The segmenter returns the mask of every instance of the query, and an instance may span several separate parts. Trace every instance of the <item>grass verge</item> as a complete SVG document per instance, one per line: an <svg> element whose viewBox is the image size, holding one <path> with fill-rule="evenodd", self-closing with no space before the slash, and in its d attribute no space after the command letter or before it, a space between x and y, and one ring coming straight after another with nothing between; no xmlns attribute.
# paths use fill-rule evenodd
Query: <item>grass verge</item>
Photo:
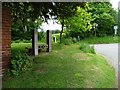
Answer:
<svg viewBox="0 0 120 90"><path fill-rule="evenodd" d="M111 36L108 36L104 37L97 37L87 38L80 41L84 43L95 44L103 44L116 43L120 43L119 37L117 36L115 37Z"/></svg>
<svg viewBox="0 0 120 90"><path fill-rule="evenodd" d="M116 83L115 76L115 70L109 65L105 59L97 54L86 53L82 52L79 48L79 45L76 44L67 46L68 45L62 46L64 45L54 44L53 47L53 49L51 53L41 53L36 57L34 59L33 67L31 71L24 73L17 77L9 76L11 77L5 77L4 81L3 82L3 88L114 88ZM13 49L18 46L13 45ZM23 44L22 46L20 49L24 48L23 47Z"/></svg>

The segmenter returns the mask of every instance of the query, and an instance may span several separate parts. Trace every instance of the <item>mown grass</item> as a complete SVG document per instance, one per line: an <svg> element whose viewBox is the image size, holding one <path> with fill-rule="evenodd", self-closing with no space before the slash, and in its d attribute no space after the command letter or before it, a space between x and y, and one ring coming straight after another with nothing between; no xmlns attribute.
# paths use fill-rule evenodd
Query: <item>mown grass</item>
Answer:
<svg viewBox="0 0 120 90"><path fill-rule="evenodd" d="M23 52L27 52L28 50L24 48L28 47L26 48L32 47L32 43L13 43L11 44L11 48L12 50L10 51L15 52L19 51Z"/></svg>
<svg viewBox="0 0 120 90"><path fill-rule="evenodd" d="M97 54L85 53L80 50L78 44L66 45L52 44L53 48L52 52L48 53L47 52L41 53L36 57L34 59L33 67L31 71L24 73L17 77L9 76L11 77L5 77L4 81L3 82L3 88L114 88L116 83L115 76L115 71L107 62L104 58ZM27 44L22 45L22 44L17 45L13 44L12 49L17 50L21 49L22 50ZM28 46L30 45L29 43ZM20 45L21 47L18 46Z"/></svg>
<svg viewBox="0 0 120 90"><path fill-rule="evenodd" d="M26 52L27 54L28 50L29 49L25 49L27 48L25 47L30 48L32 47L32 43L25 43L22 42L18 43L13 43L11 44L11 48L12 50L10 51L14 52L21 51L22 52ZM38 42L38 45L42 45L46 43L40 42Z"/></svg>
<svg viewBox="0 0 120 90"><path fill-rule="evenodd" d="M104 37L97 37L87 38L80 41L84 43L95 44L103 44L116 43L120 43L119 37L117 36L115 37L111 36L108 36Z"/></svg>

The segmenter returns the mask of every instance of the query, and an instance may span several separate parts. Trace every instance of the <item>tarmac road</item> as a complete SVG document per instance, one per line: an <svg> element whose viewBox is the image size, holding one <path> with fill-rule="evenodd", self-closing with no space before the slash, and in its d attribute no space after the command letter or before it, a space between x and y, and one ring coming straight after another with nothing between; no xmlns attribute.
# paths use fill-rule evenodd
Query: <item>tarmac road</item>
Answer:
<svg viewBox="0 0 120 90"><path fill-rule="evenodd" d="M118 70L118 44L95 44L94 47L96 51L97 52L103 55L104 56L105 56L115 69L117 72Z"/></svg>

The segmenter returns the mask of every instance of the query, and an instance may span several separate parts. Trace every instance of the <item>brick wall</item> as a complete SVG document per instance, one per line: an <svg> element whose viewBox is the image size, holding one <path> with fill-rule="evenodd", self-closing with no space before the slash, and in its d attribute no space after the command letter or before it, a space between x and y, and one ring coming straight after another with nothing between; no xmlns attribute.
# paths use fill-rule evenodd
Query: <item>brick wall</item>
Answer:
<svg viewBox="0 0 120 90"><path fill-rule="evenodd" d="M10 9L6 7L2 7L2 72L3 72L10 66L11 56L11 14Z"/></svg>
<svg viewBox="0 0 120 90"><path fill-rule="evenodd" d="M2 73L2 3L0 1L0 77ZM1 76L0 79L1 80ZM0 82L1 82L2 81L0 81ZM0 85L1 85L1 84L0 83Z"/></svg>

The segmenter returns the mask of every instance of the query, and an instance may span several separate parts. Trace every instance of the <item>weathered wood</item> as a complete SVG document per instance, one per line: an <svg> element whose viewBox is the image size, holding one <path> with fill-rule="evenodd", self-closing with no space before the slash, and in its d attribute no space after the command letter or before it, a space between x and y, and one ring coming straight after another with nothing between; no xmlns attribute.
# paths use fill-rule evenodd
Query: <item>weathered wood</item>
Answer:
<svg viewBox="0 0 120 90"><path fill-rule="evenodd" d="M47 52L51 52L52 50L52 32L49 30L47 30L47 46L48 44Z"/></svg>
<svg viewBox="0 0 120 90"><path fill-rule="evenodd" d="M37 30L33 30L32 37L32 47L33 51L32 49L33 53L31 54L35 55L38 55L38 31Z"/></svg>
<svg viewBox="0 0 120 90"><path fill-rule="evenodd" d="M56 36L54 36L53 39L56 44Z"/></svg>
<svg viewBox="0 0 120 90"><path fill-rule="evenodd" d="M38 48L38 52L40 52L40 51L48 48L48 45L39 45ZM26 47L24 48L28 50L28 54L31 55L33 55L33 49L30 47Z"/></svg>

